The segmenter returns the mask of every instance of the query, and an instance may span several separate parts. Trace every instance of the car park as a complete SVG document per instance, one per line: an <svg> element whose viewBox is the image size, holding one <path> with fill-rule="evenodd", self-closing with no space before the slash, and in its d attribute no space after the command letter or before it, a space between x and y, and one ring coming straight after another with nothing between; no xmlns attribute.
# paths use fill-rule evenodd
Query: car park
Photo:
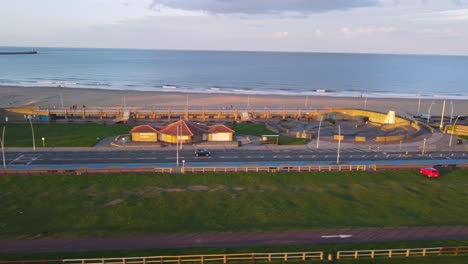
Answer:
<svg viewBox="0 0 468 264"><path fill-rule="evenodd" d="M196 149L194 153L195 156L197 157L201 156L205 156L207 157L211 156L211 155L210 151L209 151L205 149Z"/></svg>
<svg viewBox="0 0 468 264"><path fill-rule="evenodd" d="M434 168L430 167L431 168L422 168L420 169L420 173L421 173L427 177L430 178L436 178L440 176L440 174L438 170Z"/></svg>

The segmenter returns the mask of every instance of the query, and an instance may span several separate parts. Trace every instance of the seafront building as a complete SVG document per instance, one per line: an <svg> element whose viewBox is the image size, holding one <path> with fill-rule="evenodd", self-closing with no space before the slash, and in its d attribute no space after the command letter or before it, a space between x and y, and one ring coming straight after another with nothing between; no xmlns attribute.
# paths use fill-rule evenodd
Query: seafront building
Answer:
<svg viewBox="0 0 468 264"><path fill-rule="evenodd" d="M130 132L132 142L158 142L174 144L178 142L184 144L192 144L206 141L213 142L228 142L233 140L234 130L224 125L202 126L196 124L185 120L186 119L179 119L181 120L162 127L153 127L149 125L141 125L134 127Z"/></svg>

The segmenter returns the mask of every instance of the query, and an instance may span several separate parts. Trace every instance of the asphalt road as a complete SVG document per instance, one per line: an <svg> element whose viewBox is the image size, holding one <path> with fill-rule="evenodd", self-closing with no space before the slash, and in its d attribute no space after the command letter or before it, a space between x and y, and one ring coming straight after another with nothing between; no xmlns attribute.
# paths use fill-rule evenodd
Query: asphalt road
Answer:
<svg viewBox="0 0 468 264"><path fill-rule="evenodd" d="M387 241L429 240L462 239L468 238L468 227L462 226L460 227L414 227L390 228L344 229L330 229L307 231L281 232L207 233L195 234L178 234L143 236L94 238L72 238L50 239L46 238L22 240L0 240L0 253L26 252L30 253L37 252L70 252L75 251L133 249L168 248L201 247L247 246L270 245L283 245L306 244Z"/></svg>
<svg viewBox="0 0 468 264"><path fill-rule="evenodd" d="M176 163L176 150L148 150L128 151L124 150L104 151L42 151L38 150L37 152L14 152L6 153L6 162L9 167L15 167L41 165L46 167L50 165L62 165L119 164L123 166L126 164L141 165L142 166L150 164L152 166L159 164L168 166ZM212 157L195 157L192 150L179 150L179 161L184 160L187 166L195 166L209 163L213 165L213 163L221 165L232 163L241 163L252 164L266 162L275 162L284 164L301 162L304 163L332 163L336 162L337 154L336 150L314 150L310 149L296 150L263 150L241 149L216 149L211 151ZM350 149L340 151L340 162L345 163L361 162L366 163L377 161L399 161L403 162L416 161L427 161L436 163L439 161L459 160L468 161L468 152L430 152L425 155L421 155L421 152L410 152L408 156L401 152L387 152L376 150Z"/></svg>

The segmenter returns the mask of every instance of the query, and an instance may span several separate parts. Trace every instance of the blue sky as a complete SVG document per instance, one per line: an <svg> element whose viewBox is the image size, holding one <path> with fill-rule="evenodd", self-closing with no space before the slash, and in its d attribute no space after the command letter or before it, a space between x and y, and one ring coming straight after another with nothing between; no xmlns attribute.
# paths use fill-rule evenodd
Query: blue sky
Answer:
<svg viewBox="0 0 468 264"><path fill-rule="evenodd" d="M0 46L130 48L208 50L239 50L372 53L441 54L468 55L468 0L0 0Z"/></svg>

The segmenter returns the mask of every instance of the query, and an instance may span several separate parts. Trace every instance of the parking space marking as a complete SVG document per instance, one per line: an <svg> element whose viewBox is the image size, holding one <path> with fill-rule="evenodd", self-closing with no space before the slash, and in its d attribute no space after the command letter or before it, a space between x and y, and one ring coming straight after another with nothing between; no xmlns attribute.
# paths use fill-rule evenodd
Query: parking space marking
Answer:
<svg viewBox="0 0 468 264"><path fill-rule="evenodd" d="M34 162L34 161L39 159L40 155L41 154L22 154L13 160L8 164L13 165L29 165Z"/></svg>

